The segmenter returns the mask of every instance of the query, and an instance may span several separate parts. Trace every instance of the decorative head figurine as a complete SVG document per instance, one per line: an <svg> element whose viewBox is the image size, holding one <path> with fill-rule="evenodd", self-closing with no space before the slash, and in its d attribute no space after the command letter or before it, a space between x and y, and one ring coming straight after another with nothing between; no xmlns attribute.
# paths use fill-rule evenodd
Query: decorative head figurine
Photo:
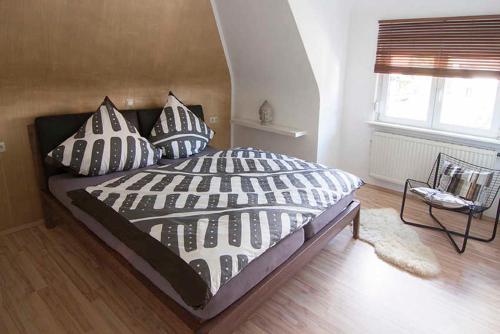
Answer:
<svg viewBox="0 0 500 334"><path fill-rule="evenodd" d="M273 119L273 109L271 105L269 104L267 100L265 100L259 109L259 115L260 123L263 125L267 125L272 123Z"/></svg>

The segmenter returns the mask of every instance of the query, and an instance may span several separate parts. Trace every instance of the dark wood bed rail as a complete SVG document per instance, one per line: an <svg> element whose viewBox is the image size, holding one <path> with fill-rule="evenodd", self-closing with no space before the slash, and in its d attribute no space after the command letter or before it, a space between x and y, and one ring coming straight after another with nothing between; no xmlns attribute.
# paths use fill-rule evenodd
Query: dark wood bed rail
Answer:
<svg viewBox="0 0 500 334"><path fill-rule="evenodd" d="M336 235L353 222L353 237L357 238L359 234L360 202L356 200L352 201L336 218L311 238L305 241L303 245L289 258L237 301L215 317L202 322L180 306L158 288L147 278L138 271L117 252L106 244L89 230L86 226L75 218L45 187L45 177L43 171L43 162L38 149L38 143L34 126L29 124L28 129L36 176L40 186L40 193L42 204L45 224L48 228L52 228L61 223L74 224L85 230L115 257L144 284L195 333L201 333L205 334L212 333L231 333L251 315L259 306L296 273L311 261Z"/></svg>

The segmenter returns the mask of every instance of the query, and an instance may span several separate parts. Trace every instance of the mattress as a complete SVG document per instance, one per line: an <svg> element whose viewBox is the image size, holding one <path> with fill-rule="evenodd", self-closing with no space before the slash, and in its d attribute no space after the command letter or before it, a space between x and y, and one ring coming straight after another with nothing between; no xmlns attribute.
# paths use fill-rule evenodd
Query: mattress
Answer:
<svg viewBox="0 0 500 334"><path fill-rule="evenodd" d="M165 277L188 305L202 310L226 283L235 277L251 262L333 206L341 199L362 185L362 180L350 173L285 155L252 148L237 147L163 166L156 166L67 193L74 205L86 212Z"/></svg>
<svg viewBox="0 0 500 334"><path fill-rule="evenodd" d="M203 320L209 319L217 315L241 297L270 273L289 258L304 243L304 233L302 228L289 236L251 263L225 285L210 301L204 309L194 309L186 304L167 281L145 261L114 236L92 217L72 204L66 192L97 184L121 175L125 175L135 171L127 171L96 177L78 177L68 173L56 175L49 178L49 190L73 215L110 247L122 255L131 265L145 276L162 291L194 316Z"/></svg>
<svg viewBox="0 0 500 334"><path fill-rule="evenodd" d="M149 257L142 258L106 228L104 223L110 221L109 219L99 222L91 216L93 211L88 214L73 204L67 192L101 184L107 181L138 172L135 170L94 177L79 177L69 174L56 175L49 178L49 190L72 214L92 231L109 246L117 251L133 266L161 290L197 318L204 320L214 317L240 298L286 260L301 247L305 239L311 237L335 219L351 202L353 198L353 193L347 193L334 204L302 228L298 229L270 248L245 267L218 290L202 308L194 308L186 303L169 281L158 271L146 259ZM159 164L164 165L181 162L190 159L162 160ZM209 148L197 156L213 153L215 149ZM123 231L120 224L115 232ZM149 165L144 170L153 168ZM152 254L159 254L157 251ZM193 162L185 162L189 164Z"/></svg>
<svg viewBox="0 0 500 334"><path fill-rule="evenodd" d="M354 192L347 195L342 198L334 205L307 224L303 227L306 241L311 238L327 225L345 209L354 199Z"/></svg>

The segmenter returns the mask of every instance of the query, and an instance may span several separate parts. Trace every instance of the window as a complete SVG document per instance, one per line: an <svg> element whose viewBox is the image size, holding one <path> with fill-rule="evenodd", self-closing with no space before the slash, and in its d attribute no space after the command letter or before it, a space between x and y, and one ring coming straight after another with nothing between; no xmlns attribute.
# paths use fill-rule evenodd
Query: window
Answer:
<svg viewBox="0 0 500 334"><path fill-rule="evenodd" d="M386 122L409 125L458 133L470 134L485 137L499 138L500 114L500 15L484 15L482 16L470 16L383 20L379 21L379 29L374 72L379 74L376 109L378 120Z"/></svg>
<svg viewBox="0 0 500 334"><path fill-rule="evenodd" d="M487 78L442 78L418 75L386 74L380 74L376 110L379 121L422 127L445 131L469 134L486 137L495 137L499 136L500 118L500 89L499 80Z"/></svg>

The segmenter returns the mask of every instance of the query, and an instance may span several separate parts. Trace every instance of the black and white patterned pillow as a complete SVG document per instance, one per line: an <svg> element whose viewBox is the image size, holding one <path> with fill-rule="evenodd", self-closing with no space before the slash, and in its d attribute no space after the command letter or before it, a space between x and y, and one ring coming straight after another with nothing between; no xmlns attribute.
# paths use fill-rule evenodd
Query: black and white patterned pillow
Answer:
<svg viewBox="0 0 500 334"><path fill-rule="evenodd" d="M204 122L193 113L170 92L167 102L161 114L151 132L149 140L157 147L161 149L164 156L170 159L184 158L200 152L204 150L209 142L213 138L214 132Z"/></svg>
<svg viewBox="0 0 500 334"><path fill-rule="evenodd" d="M55 162L68 168L77 174L89 176L101 175L119 171L135 169L155 164L160 157L161 152L149 143L147 139L141 136L138 131L117 109L107 96L98 109L75 134L70 137L49 153L47 157L47 162Z"/></svg>
<svg viewBox="0 0 500 334"><path fill-rule="evenodd" d="M442 173L439 177L439 183L437 187L438 190L456 195L467 200L474 201L478 205L483 205L486 199L486 194L485 189L491 186L493 176L493 172L489 171L483 171L464 168L449 161L444 161L443 166Z"/></svg>

